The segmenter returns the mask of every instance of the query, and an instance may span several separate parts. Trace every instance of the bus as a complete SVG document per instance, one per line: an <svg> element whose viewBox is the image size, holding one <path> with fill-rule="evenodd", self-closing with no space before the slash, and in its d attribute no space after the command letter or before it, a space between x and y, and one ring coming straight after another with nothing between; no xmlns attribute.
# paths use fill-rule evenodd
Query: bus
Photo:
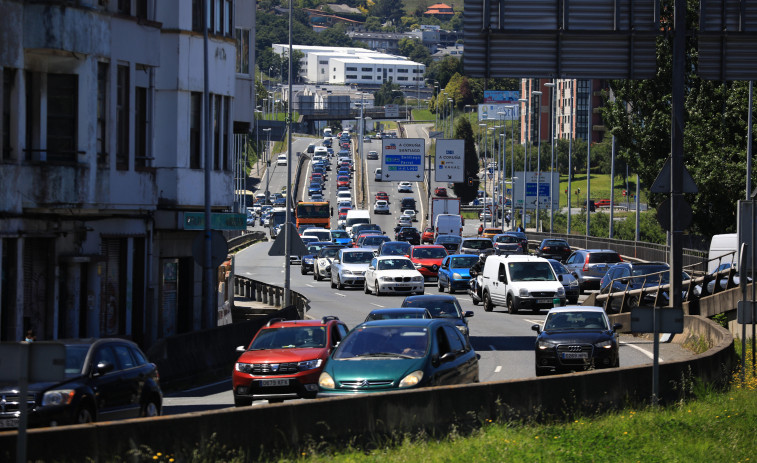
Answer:
<svg viewBox="0 0 757 463"><path fill-rule="evenodd" d="M276 238L277 234L281 227L286 221L286 213L287 209L282 207L274 207L271 211L269 222L269 231L271 238Z"/></svg>
<svg viewBox="0 0 757 463"><path fill-rule="evenodd" d="M303 225L312 225L323 228L330 229L330 207L328 201L300 201L296 206L295 211L296 225L298 229Z"/></svg>

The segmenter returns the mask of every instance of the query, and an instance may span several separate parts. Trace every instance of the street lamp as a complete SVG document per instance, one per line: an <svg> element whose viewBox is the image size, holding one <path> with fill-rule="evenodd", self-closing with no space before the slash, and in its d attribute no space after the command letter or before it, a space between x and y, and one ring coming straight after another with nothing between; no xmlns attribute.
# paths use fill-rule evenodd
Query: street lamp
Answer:
<svg viewBox="0 0 757 463"><path fill-rule="evenodd" d="M539 232L540 212L540 185L541 181L540 162L540 153L541 135L540 131L541 127L541 98L542 92L537 90L531 92L533 96L538 97L537 114L536 120L537 128L537 173L536 182L537 186L536 197L536 222L535 220L536 231Z"/></svg>
<svg viewBox="0 0 757 463"><path fill-rule="evenodd" d="M552 179L555 171L555 154L556 120L556 86L555 82L549 82L544 84L545 87L550 88L551 94L551 104L550 117L552 118L550 142L551 146L551 159L549 183L550 185L550 234L554 233L554 198L553 183ZM559 204L559 180L558 182L558 206Z"/></svg>
<svg viewBox="0 0 757 463"><path fill-rule="evenodd" d="M482 214L483 222L483 227L486 228L486 216L485 212L486 210L487 188L487 172L488 168L487 164L486 137L486 131L487 123L479 123L480 130L481 134L481 143L483 144L484 152L484 190Z"/></svg>
<svg viewBox="0 0 757 463"><path fill-rule="evenodd" d="M449 128L450 128L450 133L449 138L453 138L454 136L454 102L452 98L448 98L448 100L450 104L450 112L451 120Z"/></svg>
<svg viewBox="0 0 757 463"><path fill-rule="evenodd" d="M438 130L439 120L439 88L438 83L434 85L435 90L434 94L435 108L435 129Z"/></svg>
<svg viewBox="0 0 757 463"><path fill-rule="evenodd" d="M496 127L488 127L488 131L492 133L492 140L491 149L492 159L494 160L496 159L495 155ZM494 193L494 186L493 189L493 193L491 197L492 201L492 217L491 226L496 228L496 217L495 213L496 207L496 196ZM485 174L488 178L490 174L488 172L489 168L487 165L487 169ZM496 185L493 179L493 173L492 175L492 185Z"/></svg>
<svg viewBox="0 0 757 463"><path fill-rule="evenodd" d="M526 153L524 146L524 170L523 187L522 210L521 224L525 227L526 203L526 186L527 176ZM529 134L528 132L529 128L530 110L529 106L526 106L526 130L524 134L524 143L528 143ZM529 100L525 98L522 98L517 101L527 105Z"/></svg>
<svg viewBox="0 0 757 463"><path fill-rule="evenodd" d="M265 151L268 154L265 156L266 162L266 181L265 200L266 205L269 200L269 179L270 173L269 175L270 165L270 151L269 153L270 145L270 136L271 128L266 128L262 130L266 133L267 139Z"/></svg>

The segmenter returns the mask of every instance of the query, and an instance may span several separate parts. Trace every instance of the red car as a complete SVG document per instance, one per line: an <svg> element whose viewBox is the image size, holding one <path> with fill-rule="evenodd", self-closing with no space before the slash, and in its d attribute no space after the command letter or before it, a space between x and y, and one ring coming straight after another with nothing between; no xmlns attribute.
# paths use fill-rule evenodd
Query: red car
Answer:
<svg viewBox="0 0 757 463"><path fill-rule="evenodd" d="M389 201L389 197L387 193L383 191L380 191L376 193L375 198L377 200L386 200L387 202Z"/></svg>
<svg viewBox="0 0 757 463"><path fill-rule="evenodd" d="M433 227L427 227L423 232L421 236L421 242L423 243L427 243L431 244L434 242L435 236L434 230Z"/></svg>
<svg viewBox="0 0 757 463"><path fill-rule="evenodd" d="M322 173L312 173L311 176L311 182L314 181L324 181L325 179Z"/></svg>
<svg viewBox="0 0 757 463"><path fill-rule="evenodd" d="M349 176L339 176L337 179L337 187L341 187L344 186L349 187L350 185L350 180Z"/></svg>
<svg viewBox="0 0 757 463"><path fill-rule="evenodd" d="M435 190L435 196L442 197L447 197L447 192L446 188L442 187L437 187Z"/></svg>
<svg viewBox="0 0 757 463"><path fill-rule="evenodd" d="M415 245L410 248L410 252L409 256L415 267L424 277L425 281L437 281L438 275L438 271L441 266L442 261L448 254L446 248L441 245Z"/></svg>
<svg viewBox="0 0 757 463"><path fill-rule="evenodd" d="M271 402L278 402L291 398L314 398L318 390L318 379L325 363L333 348L348 332L347 326L336 317L328 316L318 320L286 320L279 318L274 318L258 331L246 350L243 345L236 348L241 354L234 366L232 378L234 401L236 406L252 405L253 400L267 399Z"/></svg>

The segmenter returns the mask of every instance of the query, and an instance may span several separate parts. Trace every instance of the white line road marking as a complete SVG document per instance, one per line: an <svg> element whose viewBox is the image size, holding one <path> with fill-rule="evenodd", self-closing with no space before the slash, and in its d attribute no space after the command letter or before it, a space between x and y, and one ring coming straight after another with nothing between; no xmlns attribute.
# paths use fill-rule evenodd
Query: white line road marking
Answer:
<svg viewBox="0 0 757 463"><path fill-rule="evenodd" d="M496 350L494 346L493 345L489 345L490 350L492 350L492 351Z"/></svg>
<svg viewBox="0 0 757 463"><path fill-rule="evenodd" d="M650 359L653 359L653 353L650 352L637 345L628 343L623 343L623 342L619 344L622 346L628 346L635 349L639 351L645 355ZM665 361L660 356L659 361L661 362Z"/></svg>
<svg viewBox="0 0 757 463"><path fill-rule="evenodd" d="M305 286L313 288L314 286L310 284L305 284Z"/></svg>
<svg viewBox="0 0 757 463"><path fill-rule="evenodd" d="M536 320L524 319L525 322L533 324L542 324L544 320Z"/></svg>
<svg viewBox="0 0 757 463"><path fill-rule="evenodd" d="M495 373L499 373L502 369L502 367L501 366L497 366L494 371Z"/></svg>
<svg viewBox="0 0 757 463"><path fill-rule="evenodd" d="M370 303L370 304L380 308L384 308L384 306L382 305L377 304L373 303Z"/></svg>
<svg viewBox="0 0 757 463"><path fill-rule="evenodd" d="M342 297L346 297L346 296L345 294L337 293L333 293L335 294Z"/></svg>

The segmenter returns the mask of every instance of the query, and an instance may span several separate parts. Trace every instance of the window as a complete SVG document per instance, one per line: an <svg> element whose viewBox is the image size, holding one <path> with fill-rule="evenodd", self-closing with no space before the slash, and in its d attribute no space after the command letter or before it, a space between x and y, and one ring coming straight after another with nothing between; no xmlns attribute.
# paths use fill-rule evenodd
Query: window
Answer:
<svg viewBox="0 0 757 463"><path fill-rule="evenodd" d="M213 166L214 170L220 170L221 166L220 147L220 126L221 100L221 96L217 95L212 95L210 96L213 106L213 112L212 116L213 126Z"/></svg>
<svg viewBox="0 0 757 463"><path fill-rule="evenodd" d="M135 167L147 167L148 149L147 130L148 120L147 111L148 113L147 93L147 89L142 87L135 87L135 143Z"/></svg>
<svg viewBox="0 0 757 463"><path fill-rule="evenodd" d="M129 166L129 88L130 82L128 65L118 65L117 71L116 122L116 159L117 169L122 170L128 170Z"/></svg>
<svg viewBox="0 0 757 463"><path fill-rule="evenodd" d="M15 75L15 69L5 68L4 67L2 77L2 112L0 115L2 122L2 146L0 146L0 160L11 158L11 125L10 121L11 117L11 95L13 87Z"/></svg>
<svg viewBox="0 0 757 463"><path fill-rule="evenodd" d="M192 31L198 32L202 32L203 16L203 11L202 7L205 0L192 0Z"/></svg>
<svg viewBox="0 0 757 463"><path fill-rule="evenodd" d="M372 80L372 76L368 75L368 76L365 75L361 77L364 80Z"/></svg>
<svg viewBox="0 0 757 463"><path fill-rule="evenodd" d="M376 70L377 72L381 72L383 70L381 68L377 68Z"/></svg>
<svg viewBox="0 0 757 463"><path fill-rule="evenodd" d="M232 19L232 0L223 0L224 2L223 6L224 10L223 15L224 13L224 25L223 36L231 36L233 30Z"/></svg>
<svg viewBox="0 0 757 463"><path fill-rule="evenodd" d="M322 65L328 65L328 61L326 60L319 60L319 64Z"/></svg>
<svg viewBox="0 0 757 463"><path fill-rule="evenodd" d="M357 67L346 67L346 71L357 71Z"/></svg>
<svg viewBox="0 0 757 463"><path fill-rule="evenodd" d="M357 79L357 75L345 75L346 79Z"/></svg>
<svg viewBox="0 0 757 463"><path fill-rule="evenodd" d="M228 135L230 128L229 121L230 109L230 105L231 97L223 97L223 110L222 141L222 147L221 151L223 155L223 170L228 170L230 165L229 154L229 144Z"/></svg>
<svg viewBox="0 0 757 463"><path fill-rule="evenodd" d="M96 145L98 166L103 167L107 167L108 163L107 130L107 96L109 67L108 63L98 62L97 67L97 125L96 129L97 133Z"/></svg>
<svg viewBox="0 0 757 463"><path fill-rule="evenodd" d="M397 80L400 81L407 81L408 79L408 77L398 77Z"/></svg>
<svg viewBox="0 0 757 463"><path fill-rule="evenodd" d="M137 0L136 3L136 15L138 18L147 19L148 17L148 1L146 0Z"/></svg>
<svg viewBox="0 0 757 463"><path fill-rule="evenodd" d="M372 68L368 67L363 67L361 70L364 72L371 72L372 70Z"/></svg>
<svg viewBox="0 0 757 463"><path fill-rule="evenodd" d="M78 76L73 74L48 74L47 127L47 161L76 162L77 136Z"/></svg>
<svg viewBox="0 0 757 463"><path fill-rule="evenodd" d="M190 145L189 149L190 155L190 169L201 169L201 155L202 151L201 140L202 103L202 92L192 92L190 98Z"/></svg>
<svg viewBox="0 0 757 463"><path fill-rule="evenodd" d="M211 5L211 32L220 32L222 26L223 20L221 8L220 0L210 0L209 2Z"/></svg>
<svg viewBox="0 0 757 463"><path fill-rule="evenodd" d="M250 34L250 29L245 29L237 28L235 32L236 44L236 52L237 56L236 63L236 72L239 74L249 74Z"/></svg>
<svg viewBox="0 0 757 463"><path fill-rule="evenodd" d="M408 69L397 69L397 72L400 73L408 73Z"/></svg>

